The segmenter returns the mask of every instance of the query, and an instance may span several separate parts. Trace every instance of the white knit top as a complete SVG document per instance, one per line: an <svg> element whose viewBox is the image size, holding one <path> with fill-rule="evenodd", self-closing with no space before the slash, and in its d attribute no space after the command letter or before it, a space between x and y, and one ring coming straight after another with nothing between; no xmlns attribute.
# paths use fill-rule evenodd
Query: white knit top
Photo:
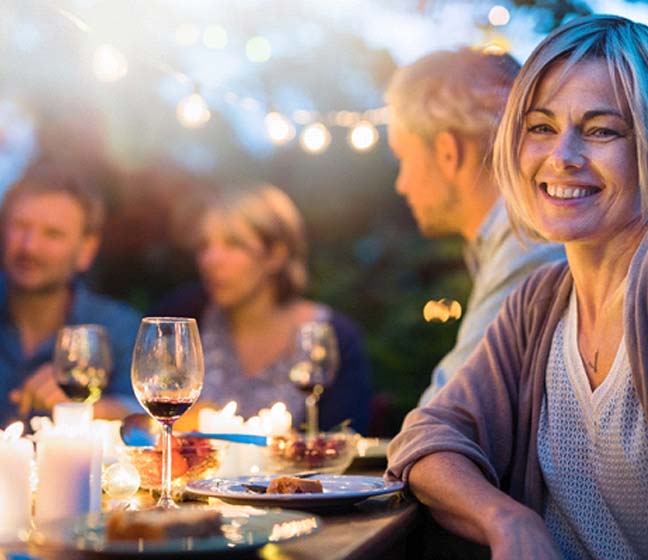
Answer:
<svg viewBox="0 0 648 560"><path fill-rule="evenodd" d="M576 297L572 290L569 306L554 335L547 370L545 395L542 404L538 438L538 456L548 492L544 515L548 527L566 559L596 558L605 560L648 558L648 425L632 382L625 344L622 340L613 364L604 382L592 392L578 349L577 334L578 317Z"/></svg>

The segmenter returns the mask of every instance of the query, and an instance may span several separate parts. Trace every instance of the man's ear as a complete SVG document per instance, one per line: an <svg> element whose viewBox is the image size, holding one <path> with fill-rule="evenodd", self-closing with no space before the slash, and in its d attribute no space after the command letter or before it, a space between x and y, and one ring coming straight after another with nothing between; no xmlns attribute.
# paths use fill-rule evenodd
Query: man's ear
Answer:
<svg viewBox="0 0 648 560"><path fill-rule="evenodd" d="M435 153L438 167L444 175L446 179L453 180L458 172L462 164L462 143L460 137L455 133L449 130L443 130L435 136L434 141Z"/></svg>
<svg viewBox="0 0 648 560"><path fill-rule="evenodd" d="M80 245L76 263L77 272L82 273L87 271L93 263L99 249L100 243L100 239L98 235L94 234L85 234Z"/></svg>

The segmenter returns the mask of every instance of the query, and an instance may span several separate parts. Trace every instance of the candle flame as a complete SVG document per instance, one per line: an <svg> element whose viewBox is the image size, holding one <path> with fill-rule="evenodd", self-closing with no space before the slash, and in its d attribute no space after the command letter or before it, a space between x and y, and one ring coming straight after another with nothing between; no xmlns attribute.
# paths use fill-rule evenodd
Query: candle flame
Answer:
<svg viewBox="0 0 648 560"><path fill-rule="evenodd" d="M24 428L24 424L19 421L11 424L6 428L3 435L3 439L8 440L16 440L20 438L23 433Z"/></svg>
<svg viewBox="0 0 648 560"><path fill-rule="evenodd" d="M222 409L222 413L224 416L228 416L232 417L235 415L237 408L237 404L235 401L231 401L227 403L227 405Z"/></svg>
<svg viewBox="0 0 648 560"><path fill-rule="evenodd" d="M285 413L287 409L285 404L282 402L276 402L271 408L271 414L276 415L281 415Z"/></svg>

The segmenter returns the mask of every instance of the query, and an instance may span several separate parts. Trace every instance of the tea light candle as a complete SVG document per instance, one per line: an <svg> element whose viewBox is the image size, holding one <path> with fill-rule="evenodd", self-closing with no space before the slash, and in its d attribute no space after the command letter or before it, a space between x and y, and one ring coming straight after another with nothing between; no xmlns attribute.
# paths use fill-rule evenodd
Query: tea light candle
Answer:
<svg viewBox="0 0 648 560"><path fill-rule="evenodd" d="M4 432L0 429L0 505L0 541L8 541L21 539L24 533L29 529L31 516L32 495L30 483L31 465L33 454L33 443L25 438L21 438L24 425L20 422L16 422L8 427Z"/></svg>
<svg viewBox="0 0 648 560"><path fill-rule="evenodd" d="M262 423L264 435L273 436L279 436L288 434L290 432L292 425L292 415L287 409L285 404L281 402L277 402L269 409L263 409L258 413Z"/></svg>
<svg viewBox="0 0 648 560"><path fill-rule="evenodd" d="M36 459L38 482L35 504L35 518L37 523L76 514L100 510L101 500L101 442L96 442L90 433L74 433L56 428L38 435Z"/></svg>
<svg viewBox="0 0 648 560"><path fill-rule="evenodd" d="M279 402L274 404L270 409L262 409L257 416L253 416L246 421L240 416L236 416L237 402L231 401L219 411L204 407L199 414L199 426L201 431L208 432L224 432L257 435L275 436L284 435L290 432L292 425L292 415L287 409L284 403ZM231 443L223 450L221 465L218 472L219 476L232 476L252 474L263 472L266 466L266 455L264 449L257 446Z"/></svg>

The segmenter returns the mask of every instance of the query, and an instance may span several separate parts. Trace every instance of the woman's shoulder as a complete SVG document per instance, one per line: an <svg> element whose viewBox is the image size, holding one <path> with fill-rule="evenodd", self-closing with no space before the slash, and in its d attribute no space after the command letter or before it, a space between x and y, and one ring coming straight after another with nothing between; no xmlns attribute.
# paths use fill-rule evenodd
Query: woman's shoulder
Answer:
<svg viewBox="0 0 648 560"><path fill-rule="evenodd" d="M571 276L567 261L558 261L543 265L531 273L521 284L514 294L525 301L534 300L543 300L547 298L553 298L556 294L556 292L567 284L571 285Z"/></svg>

